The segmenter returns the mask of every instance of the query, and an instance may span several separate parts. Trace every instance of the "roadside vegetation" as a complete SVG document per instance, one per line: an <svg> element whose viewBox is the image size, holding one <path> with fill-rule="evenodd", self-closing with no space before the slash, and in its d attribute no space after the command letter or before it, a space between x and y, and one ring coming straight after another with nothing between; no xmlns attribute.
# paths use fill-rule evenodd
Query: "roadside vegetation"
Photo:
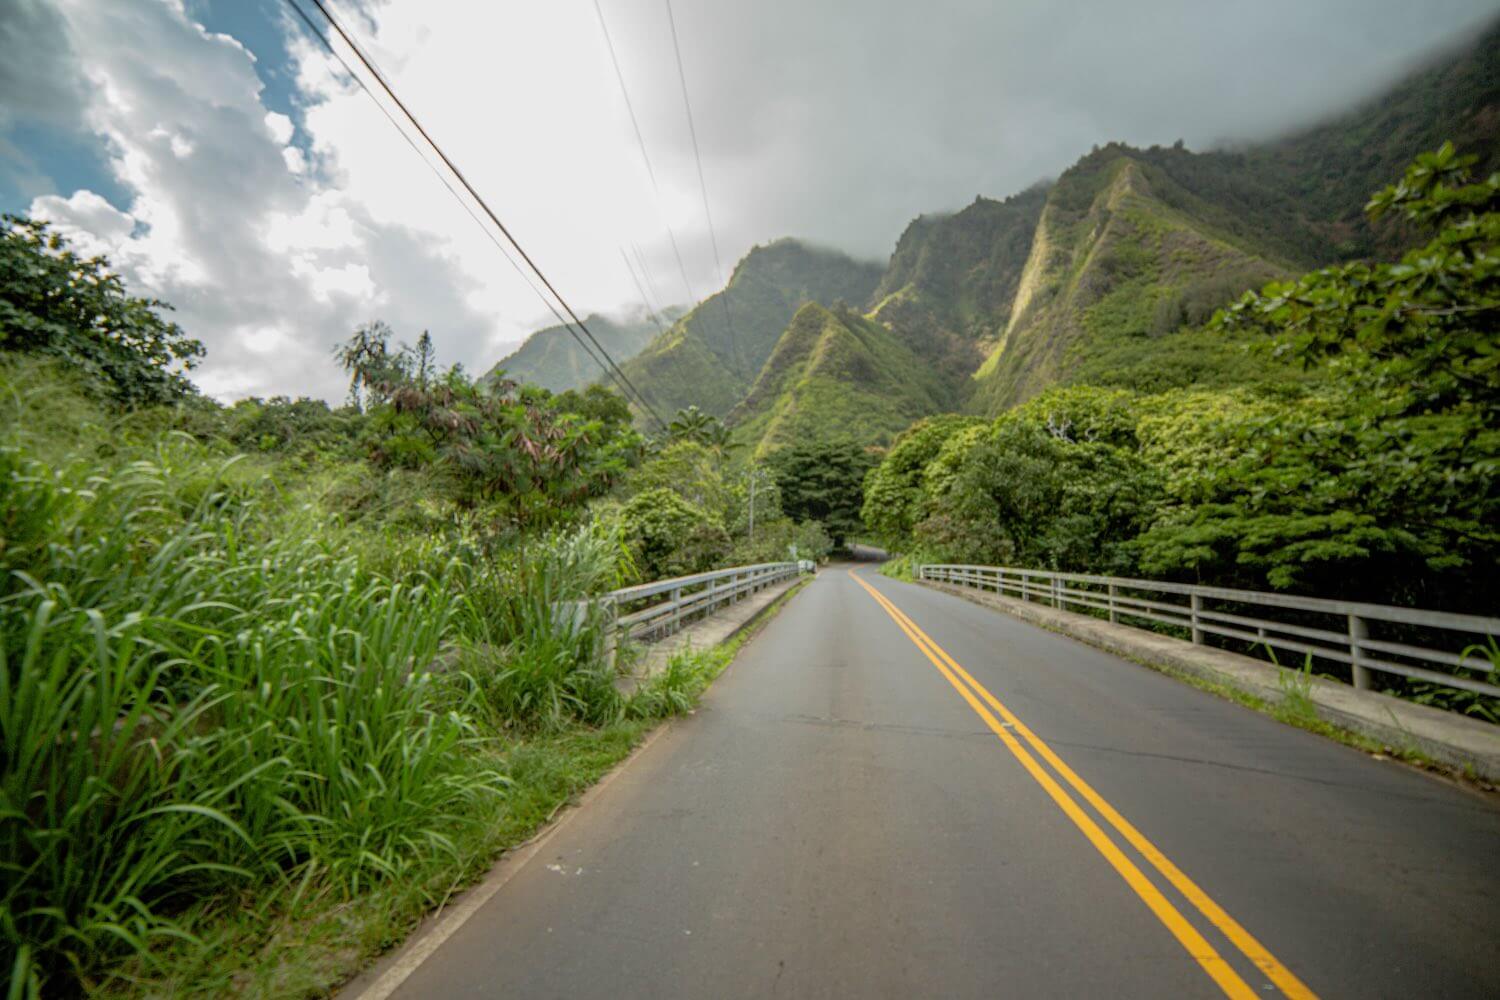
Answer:
<svg viewBox="0 0 1500 1000"><path fill-rule="evenodd" d="M198 395L185 376L204 349L170 321L164 304L132 297L104 259L82 259L42 225L8 217L0 234L0 935L0 960L14 997L260 991L295 995L328 988L468 879L626 753L655 719L687 710L709 673L698 658L627 698L604 662L600 622L573 614L572 602L633 582L739 562L825 557L831 544L821 524L786 516L774 476L757 483L754 537L749 533L748 481L717 422L686 413L655 441L634 430L624 401L599 387L559 394L441 366L425 333L409 347L378 321L359 329L337 353L351 380L346 404L274 397L221 405Z"/></svg>
<svg viewBox="0 0 1500 1000"><path fill-rule="evenodd" d="M1500 242L1500 174L1475 183L1468 173L1473 161L1448 146L1420 157L1397 183L1375 194L1366 209L1372 223L1385 218L1428 232L1428 241L1396 261L1347 263L1267 285L1214 315L1206 324L1163 336L1140 335L1104 383L1055 387L993 419L941 415L920 421L898 438L866 480L863 521L885 547L918 562L977 563L1154 578L1489 614L1500 582ZM1179 337L1246 359L1229 385L1216 378L1162 390L1155 380L1179 350ZM1494 720L1496 700L1426 684L1407 684L1395 692ZM1494 666L1487 656L1475 655L1475 676ZM1140 385L1121 374L1140 372Z"/></svg>

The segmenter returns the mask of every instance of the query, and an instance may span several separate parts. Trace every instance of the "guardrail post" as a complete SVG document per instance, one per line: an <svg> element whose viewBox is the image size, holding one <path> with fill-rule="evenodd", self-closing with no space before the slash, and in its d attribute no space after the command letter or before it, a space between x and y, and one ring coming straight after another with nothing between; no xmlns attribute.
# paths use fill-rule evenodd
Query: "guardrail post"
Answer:
<svg viewBox="0 0 1500 1000"><path fill-rule="evenodd" d="M1203 644L1203 632L1200 626L1200 620L1199 616L1202 609L1202 598L1197 594L1191 594L1190 599L1191 605L1191 641L1195 644Z"/></svg>
<svg viewBox="0 0 1500 1000"><path fill-rule="evenodd" d="M1118 594L1118 587L1114 584L1108 584L1108 619L1110 623L1118 623L1118 614L1116 601Z"/></svg>
<svg viewBox="0 0 1500 1000"><path fill-rule="evenodd" d="M603 626L603 641L602 656L604 664L609 670L613 671L616 665L618 640L618 609L613 598L607 597L598 602L601 609Z"/></svg>
<svg viewBox="0 0 1500 1000"><path fill-rule="evenodd" d="M997 596L1004 596L1005 588L1005 582L1004 569L996 567L996 590Z"/></svg>
<svg viewBox="0 0 1500 1000"><path fill-rule="evenodd" d="M1056 576L1049 576L1050 586L1050 592L1051 604L1054 609L1060 609L1060 604L1058 580Z"/></svg>
<svg viewBox="0 0 1500 1000"><path fill-rule="evenodd" d="M668 634L676 633L680 628L682 612L681 610L682 588L677 586L670 591L670 597L673 607L672 614L668 622Z"/></svg>
<svg viewBox="0 0 1500 1000"><path fill-rule="evenodd" d="M1368 623L1357 615L1349 614L1348 619L1349 648L1352 661L1351 665L1353 686L1360 690L1369 690L1372 686L1371 669L1363 665L1364 655L1361 640L1368 639Z"/></svg>

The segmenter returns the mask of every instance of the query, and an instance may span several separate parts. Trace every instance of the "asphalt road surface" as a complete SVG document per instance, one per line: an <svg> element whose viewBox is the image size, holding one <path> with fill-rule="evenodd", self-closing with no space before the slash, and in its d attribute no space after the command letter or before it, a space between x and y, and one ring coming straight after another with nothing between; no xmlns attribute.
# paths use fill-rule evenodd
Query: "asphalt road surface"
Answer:
<svg viewBox="0 0 1500 1000"><path fill-rule="evenodd" d="M393 990L396 997L1348 997L1500 997L1500 811L1490 799L1293 728L1138 666L946 594L881 578L871 567L826 569L746 646L697 711L652 742Z"/></svg>

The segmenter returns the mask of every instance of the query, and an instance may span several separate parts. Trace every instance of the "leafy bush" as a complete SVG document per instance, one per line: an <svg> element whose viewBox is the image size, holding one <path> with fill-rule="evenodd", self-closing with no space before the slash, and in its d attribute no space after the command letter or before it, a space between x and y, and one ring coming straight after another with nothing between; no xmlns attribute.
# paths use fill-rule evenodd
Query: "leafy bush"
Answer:
<svg viewBox="0 0 1500 1000"><path fill-rule="evenodd" d="M982 424L977 418L945 415L919 421L897 438L880 463L868 472L864 486L861 520L876 540L890 549L898 551L910 544L912 530L923 516L925 470L947 439L960 430Z"/></svg>
<svg viewBox="0 0 1500 1000"><path fill-rule="evenodd" d="M1072 571L1123 572L1130 570L1129 542L1150 523L1160 501L1160 481L1134 452L1095 441L1070 439L1061 429L1042 426L1026 419L1001 419L986 433L976 439L946 487L931 498L928 517L914 529L918 550L932 555L933 560L1045 567Z"/></svg>
<svg viewBox="0 0 1500 1000"><path fill-rule="evenodd" d="M624 504L617 514L621 537L630 548L639 579L654 580L705 571L717 565L730 550L730 538L721 523L704 509L687 501L674 491L664 487L656 487L637 494Z"/></svg>
<svg viewBox="0 0 1500 1000"><path fill-rule="evenodd" d="M175 324L161 318L160 312L171 307L162 301L129 296L104 257L81 258L47 224L11 215L0 216L0 349L55 357L87 374L117 400L132 405L172 402L195 392L182 373L194 366L205 350Z"/></svg>

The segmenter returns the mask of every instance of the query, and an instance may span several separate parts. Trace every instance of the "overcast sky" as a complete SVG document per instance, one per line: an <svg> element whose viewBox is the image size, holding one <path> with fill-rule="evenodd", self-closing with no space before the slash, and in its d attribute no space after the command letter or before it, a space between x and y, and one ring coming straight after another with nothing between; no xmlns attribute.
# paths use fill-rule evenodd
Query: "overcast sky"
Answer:
<svg viewBox="0 0 1500 1000"><path fill-rule="evenodd" d="M329 353L359 322L380 316L408 340L430 328L444 360L483 370L547 316L539 300L390 124L276 0L0 0L0 209L52 219L86 247L108 252L136 289L174 302L178 321L210 349L196 380L219 398L288 393L340 398L344 383ZM758 0L677 0L674 9L724 271L753 245L789 234L883 260L912 216L960 207L979 194L1002 197L1059 172L1096 143L1118 139L1140 145L1263 138L1347 107L1500 12L1500 0L1076 0ZM663 0L600 0L656 173L660 197L647 178L591 0L391 0L334 6L406 100L577 310L628 310L640 300L619 251L639 246L661 300L679 303L718 286ZM668 244L667 225L676 233L686 267L685 282Z"/></svg>

